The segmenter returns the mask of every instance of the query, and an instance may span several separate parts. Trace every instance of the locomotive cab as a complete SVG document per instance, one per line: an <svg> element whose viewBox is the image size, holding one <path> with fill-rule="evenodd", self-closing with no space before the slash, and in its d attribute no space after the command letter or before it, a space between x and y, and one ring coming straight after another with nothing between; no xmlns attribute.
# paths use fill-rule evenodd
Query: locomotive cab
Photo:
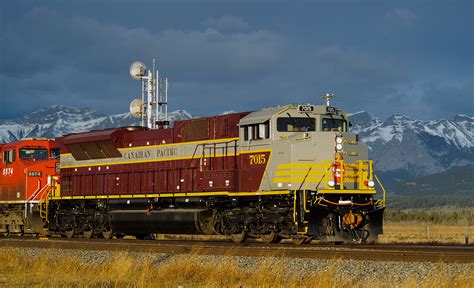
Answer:
<svg viewBox="0 0 474 288"><path fill-rule="evenodd" d="M38 225L42 227L42 223L33 223L32 218L38 219L40 217L32 217L32 213L39 213L39 207L40 203L45 201L51 184L51 176L59 173L56 163L58 162L59 152L55 146L54 141L42 138L40 139L24 139L0 146L0 165L2 172L0 175L0 215L2 215L2 223L0 223L0 232L5 234L14 233L20 234L31 231L33 225L37 231Z"/></svg>
<svg viewBox="0 0 474 288"><path fill-rule="evenodd" d="M368 160L368 146L360 142L356 134L349 132L349 121L345 112L335 107L320 105L290 105L282 107L274 107L249 114L240 121L240 138L242 151L259 149L271 151L271 157L267 166L259 191L280 191L289 190L294 194L295 207L301 207L301 211L296 211L294 221L301 228L299 232L321 240L332 241L375 241L378 234L382 233L381 224L385 199L376 199L375 179L372 161Z"/></svg>

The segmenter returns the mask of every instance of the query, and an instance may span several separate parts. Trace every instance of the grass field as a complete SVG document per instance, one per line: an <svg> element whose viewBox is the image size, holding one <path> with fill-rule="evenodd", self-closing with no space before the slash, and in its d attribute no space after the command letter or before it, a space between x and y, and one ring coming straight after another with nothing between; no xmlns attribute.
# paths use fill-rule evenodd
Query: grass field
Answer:
<svg viewBox="0 0 474 288"><path fill-rule="evenodd" d="M470 271L473 266L467 266L466 271L455 273L449 273L446 264L435 264L427 276L420 280L417 273L402 282L382 278L374 281L360 280L356 275L345 272L342 277L338 260L331 260L323 272L314 272L310 270L302 270L289 274L284 269L281 261L262 259L257 267L250 269L240 266L234 261L207 262L199 261L195 255L189 255L185 257L171 256L164 262L158 264L153 262L151 254L138 260L124 252L114 252L110 259L104 263L89 262L75 256L59 256L50 250L35 256L27 256L19 251L6 249L0 253L0 286L5 287L368 287L472 287L474 283L474 276ZM389 271L385 274L396 274L400 271ZM351 271L362 267L351 267Z"/></svg>
<svg viewBox="0 0 474 288"><path fill-rule="evenodd" d="M469 226L460 224L450 225L435 224L418 222L384 222L384 234L380 236L378 243L442 243L446 244L450 243L457 244L465 244L465 238L468 237L469 243L474 244L474 226Z"/></svg>

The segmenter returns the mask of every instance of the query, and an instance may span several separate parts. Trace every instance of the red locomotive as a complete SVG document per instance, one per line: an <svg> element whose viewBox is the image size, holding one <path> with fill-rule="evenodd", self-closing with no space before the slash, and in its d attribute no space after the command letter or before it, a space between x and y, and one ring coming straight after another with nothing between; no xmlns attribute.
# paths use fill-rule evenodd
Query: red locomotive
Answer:
<svg viewBox="0 0 474 288"><path fill-rule="evenodd" d="M21 235L25 233L39 233L43 227L43 223L40 214L41 203L45 201L50 190L51 186L52 177L59 173L59 149L57 149L53 140L41 139L24 139L7 144L0 145L0 210L1 220L0 233L7 235L12 233ZM42 214L44 219L46 214Z"/></svg>

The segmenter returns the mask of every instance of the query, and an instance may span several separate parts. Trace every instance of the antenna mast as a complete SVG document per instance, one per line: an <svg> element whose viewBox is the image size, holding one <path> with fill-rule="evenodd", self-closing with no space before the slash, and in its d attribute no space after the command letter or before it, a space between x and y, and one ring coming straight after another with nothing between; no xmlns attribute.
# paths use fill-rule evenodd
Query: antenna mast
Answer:
<svg viewBox="0 0 474 288"><path fill-rule="evenodd" d="M132 116L141 118L141 126L145 126L151 129L168 128L169 124L167 104L168 100L168 78L163 79L159 78L159 72L157 68L155 58L153 61L152 70L147 70L146 65L139 61L134 61L130 67L130 74L133 79L141 81L142 92L141 99L133 100L130 106L130 109ZM147 95L145 102L145 90Z"/></svg>
<svg viewBox="0 0 474 288"><path fill-rule="evenodd" d="M330 106L330 99L336 96L335 95L334 93L329 94L331 93L326 93L326 95L319 98L326 100L326 106Z"/></svg>

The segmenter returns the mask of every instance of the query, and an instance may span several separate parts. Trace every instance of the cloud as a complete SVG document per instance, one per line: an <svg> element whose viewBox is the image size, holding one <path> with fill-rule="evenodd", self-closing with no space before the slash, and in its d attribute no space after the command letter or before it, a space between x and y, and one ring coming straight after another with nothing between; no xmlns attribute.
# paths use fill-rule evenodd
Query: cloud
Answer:
<svg viewBox="0 0 474 288"><path fill-rule="evenodd" d="M144 28L130 28L114 24L104 23L85 17L68 17L56 11L43 8L34 8L18 19L16 23L4 29L0 70L0 92L4 102L0 110L3 116L13 113L28 112L38 107L50 104L62 104L83 106L92 104L106 113L124 111L132 95L138 94L138 83L130 79L127 68L133 60L141 60L148 64L153 57L157 57L159 67L165 76L182 81L209 83L219 82L240 83L269 73L281 60L284 47L284 42L278 34L268 30L251 30L244 32L225 32L210 28L189 31L173 29L154 31ZM9 107L16 107L15 112Z"/></svg>
<svg viewBox="0 0 474 288"><path fill-rule="evenodd" d="M403 27L409 27L413 25L417 18L416 14L411 10L407 8L394 8L390 10L385 14L385 21L389 24L394 26Z"/></svg>
<svg viewBox="0 0 474 288"><path fill-rule="evenodd" d="M225 31L234 30L245 30L249 28L249 24L241 17L233 16L222 16L220 17L210 17L206 19L202 22L202 25L219 30Z"/></svg>
<svg viewBox="0 0 474 288"><path fill-rule="evenodd" d="M386 105L392 109L397 109L398 113L402 113L420 119L439 119L444 117L448 118L456 114L461 114L474 115L474 81L471 80L453 82L413 81L404 83L395 87L395 91L393 93L386 95Z"/></svg>
<svg viewBox="0 0 474 288"><path fill-rule="evenodd" d="M301 90L300 94L307 95L309 101L309 97L320 102L319 96L327 92L332 92L337 95L333 102L351 111L364 110L377 108L381 113L388 113L389 107L385 107L385 96L394 93L395 87L408 80L407 74L403 73L404 67L393 58L362 50L338 45L315 48L315 51L303 57L303 62L296 64L300 69L293 68L289 70L298 71L297 75L292 77L300 77L306 87L307 92ZM299 87L294 87L294 91L298 91ZM384 111L380 111L379 107L384 107Z"/></svg>
<svg viewBox="0 0 474 288"><path fill-rule="evenodd" d="M422 98L422 102L431 110L431 116L435 118L441 113L456 114L460 113L463 114L474 115L474 80L468 80L455 83L435 83L431 82L424 85L424 89Z"/></svg>

